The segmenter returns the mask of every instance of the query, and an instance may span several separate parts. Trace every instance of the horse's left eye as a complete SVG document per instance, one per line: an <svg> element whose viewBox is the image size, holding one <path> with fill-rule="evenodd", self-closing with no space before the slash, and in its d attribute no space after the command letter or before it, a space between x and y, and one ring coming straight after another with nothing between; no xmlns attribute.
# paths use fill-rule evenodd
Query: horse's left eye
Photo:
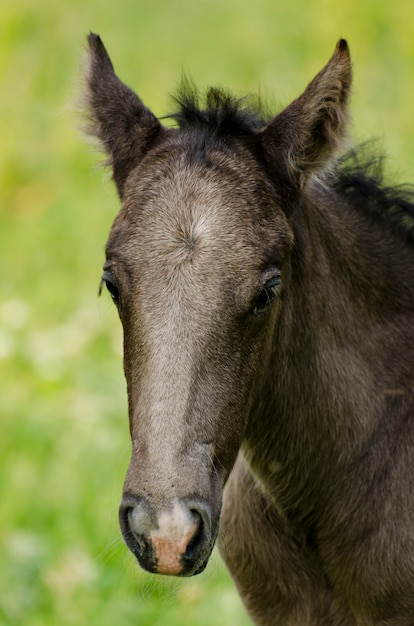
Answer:
<svg viewBox="0 0 414 626"><path fill-rule="evenodd" d="M255 316L260 316L265 313L265 312L274 299L278 293L280 289L281 281L281 275L275 275L266 282L263 287L261 291L254 302L250 312Z"/></svg>

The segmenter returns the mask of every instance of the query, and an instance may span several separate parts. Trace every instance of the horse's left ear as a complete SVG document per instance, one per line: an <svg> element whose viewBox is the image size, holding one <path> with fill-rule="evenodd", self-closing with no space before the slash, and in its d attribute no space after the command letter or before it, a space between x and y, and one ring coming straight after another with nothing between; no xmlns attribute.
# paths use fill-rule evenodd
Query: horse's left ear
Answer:
<svg viewBox="0 0 414 626"><path fill-rule="evenodd" d="M347 108L352 78L349 48L345 40L339 40L332 58L308 86L304 93L272 120L261 132L262 147L265 157L272 169L287 168L286 174L297 181L302 186L311 174L321 169L334 152L339 148L345 135L348 115Z"/></svg>
<svg viewBox="0 0 414 626"><path fill-rule="evenodd" d="M87 104L90 118L89 133L98 137L109 157L109 163L112 167L114 180L121 198L123 197L125 183L130 173L163 130L159 121L144 105L140 98L116 76L109 56L99 36L92 33L88 37L89 47L89 64L86 77L87 89Z"/></svg>

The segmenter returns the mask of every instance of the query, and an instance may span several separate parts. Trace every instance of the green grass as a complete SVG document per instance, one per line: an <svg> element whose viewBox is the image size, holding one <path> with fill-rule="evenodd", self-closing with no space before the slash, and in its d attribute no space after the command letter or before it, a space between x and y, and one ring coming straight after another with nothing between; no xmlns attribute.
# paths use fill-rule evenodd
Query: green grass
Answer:
<svg viewBox="0 0 414 626"><path fill-rule="evenodd" d="M328 58L339 36L348 38L353 53L355 81L352 108L357 139L378 136L390 156L390 166L397 180L409 179L414 165L414 78L413 0L376 0L336 2L325 0L181 0L121 0L104 3L97 0L73 0L65 2L17 0L0 6L0 385L0 573L0 626L98 625L183 626L189 625L242 626L250 623L217 554L203 575L187 581L153 577L139 571L121 540L117 522L117 509L129 456L126 397L121 365L121 336L118 319L108 299L96 297L106 235L117 210L117 200L108 175L98 168L99 157L81 138L74 112L80 88L81 59L88 30L100 32L123 79L139 91L145 102L158 114L168 113L168 98L185 70L202 88L212 83L233 88L238 93L262 91L284 104L296 96Z"/></svg>

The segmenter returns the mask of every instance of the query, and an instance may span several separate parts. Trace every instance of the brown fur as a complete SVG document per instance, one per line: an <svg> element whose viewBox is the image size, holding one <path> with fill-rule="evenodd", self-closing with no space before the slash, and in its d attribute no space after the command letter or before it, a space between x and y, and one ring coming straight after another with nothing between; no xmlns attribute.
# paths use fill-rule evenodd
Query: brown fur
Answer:
<svg viewBox="0 0 414 626"><path fill-rule="evenodd" d="M167 130L117 77L99 37L91 34L88 96L92 131L100 138L109 156L122 205L110 233L103 279L118 306L124 332L124 365L128 388L132 451L120 515L125 540L145 569L188 576L204 569L221 524L218 545L254 623L263 626L412 626L414 622L414 439L413 402L414 343L413 204L409 193L381 187L366 168L335 160L345 134L351 73L347 43L340 41L331 59L300 97L267 124L245 104L212 89L202 110L194 93L181 94L177 128Z"/></svg>

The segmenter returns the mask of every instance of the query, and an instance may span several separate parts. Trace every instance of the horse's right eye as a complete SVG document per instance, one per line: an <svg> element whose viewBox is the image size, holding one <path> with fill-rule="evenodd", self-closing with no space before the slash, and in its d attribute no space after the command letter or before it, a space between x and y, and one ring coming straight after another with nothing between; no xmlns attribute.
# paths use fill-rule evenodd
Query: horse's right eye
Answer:
<svg viewBox="0 0 414 626"><path fill-rule="evenodd" d="M119 291L117 287L113 282L107 280L105 281L106 287L112 298L116 303L119 302Z"/></svg>
<svg viewBox="0 0 414 626"><path fill-rule="evenodd" d="M120 303L120 295L119 290L112 276L109 272L104 272L101 279L100 293L101 293L103 284L107 289L110 294L112 299L118 307Z"/></svg>

